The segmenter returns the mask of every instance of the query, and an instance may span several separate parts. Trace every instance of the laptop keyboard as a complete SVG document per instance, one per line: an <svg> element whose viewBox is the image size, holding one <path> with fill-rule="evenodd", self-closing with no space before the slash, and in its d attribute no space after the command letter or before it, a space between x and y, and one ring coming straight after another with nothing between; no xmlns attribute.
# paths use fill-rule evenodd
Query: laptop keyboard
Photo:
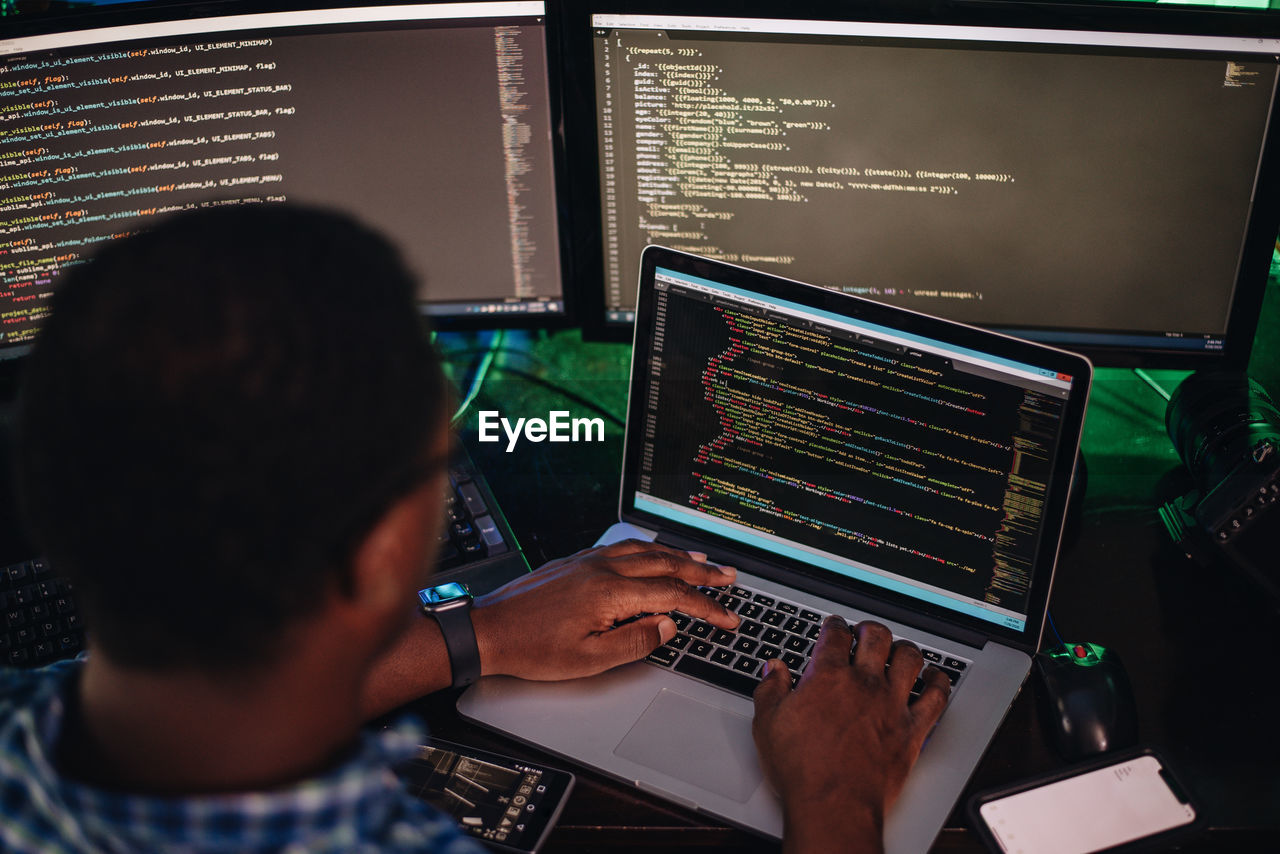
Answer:
<svg viewBox="0 0 1280 854"><path fill-rule="evenodd" d="M648 656L647 661L745 696L751 696L762 675L764 661L773 658L781 659L795 678L799 678L807 665L823 620L827 615L744 587L736 586L721 588L702 587L703 592L740 616L741 622L736 630L722 629L679 612L672 612L678 631L676 636ZM918 645L925 659L925 666L936 665L948 676L954 689L962 679L970 662ZM924 686L923 679L918 677L912 689L912 697L918 697Z"/></svg>

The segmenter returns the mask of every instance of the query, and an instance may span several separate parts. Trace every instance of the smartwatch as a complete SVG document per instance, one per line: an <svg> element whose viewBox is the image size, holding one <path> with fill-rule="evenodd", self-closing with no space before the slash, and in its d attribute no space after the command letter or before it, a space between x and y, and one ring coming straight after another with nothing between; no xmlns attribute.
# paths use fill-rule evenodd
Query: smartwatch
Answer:
<svg viewBox="0 0 1280 854"><path fill-rule="evenodd" d="M453 687L458 688L469 686L479 678L481 671L479 650L471 617L472 597L466 587L458 583L448 583L422 589L418 593L423 611L433 617L441 629L450 661Z"/></svg>

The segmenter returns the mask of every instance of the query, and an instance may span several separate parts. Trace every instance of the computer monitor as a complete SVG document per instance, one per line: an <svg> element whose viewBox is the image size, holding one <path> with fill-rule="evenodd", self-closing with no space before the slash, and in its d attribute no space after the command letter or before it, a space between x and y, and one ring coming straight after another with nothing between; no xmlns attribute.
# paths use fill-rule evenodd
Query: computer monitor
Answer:
<svg viewBox="0 0 1280 854"><path fill-rule="evenodd" d="M440 328L552 325L566 320L554 129L558 113L543 2L516 1L364 6L230 14L239 4L158 7L136 13L146 19L69 15L19 36L0 39L0 356L20 356L36 334L60 275L89 259L96 245L138 231L173 210L217 204L300 202L336 208L353 214L393 238L422 282L420 309ZM358 300L360 282L351 282L352 298Z"/></svg>
<svg viewBox="0 0 1280 854"><path fill-rule="evenodd" d="M582 314L596 336L629 336L641 249L656 243L1084 352L1100 364L1188 367L1245 363L1252 342L1280 217L1277 81L1280 77L1280 17L1055 4L939 2L930 4L647 2L640 0L570 0L564 22L570 81L586 81L566 95L576 205L592 212L580 220Z"/></svg>

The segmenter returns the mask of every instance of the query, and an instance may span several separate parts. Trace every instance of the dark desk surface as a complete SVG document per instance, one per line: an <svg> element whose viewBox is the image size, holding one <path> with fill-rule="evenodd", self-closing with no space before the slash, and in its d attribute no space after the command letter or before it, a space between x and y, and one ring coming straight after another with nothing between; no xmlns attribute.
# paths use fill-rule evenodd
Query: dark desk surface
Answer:
<svg viewBox="0 0 1280 854"><path fill-rule="evenodd" d="M1280 635L1280 619L1229 581L1188 564L1167 541L1153 508L1187 487L1175 453L1164 432L1165 401L1131 371L1100 370L1091 402L1084 447L1089 473L1087 497L1060 558L1050 609L1066 639L1098 641L1118 651L1128 668L1138 702L1141 741L1159 749L1195 790L1212 830L1187 850L1252 850L1280 838L1280 746L1272 729L1280 688L1268 665ZM511 455L464 432L534 565L587 546L615 519L622 429L611 424L604 444L523 445ZM574 767L580 779L547 851L645 851L663 847L774 850L775 846ZM584 398L620 415L625 411L627 347L581 343L570 333L526 340L527 352L504 352L476 407L527 416L567 407L577 416L587 414ZM1014 704L970 783L968 793L1007 784L1063 766L1042 735L1031 681ZM442 737L557 763L515 743L458 721L446 696L422 703L434 730ZM935 845L935 850L981 850L958 807ZM1280 391L1277 342L1269 338L1259 346L1252 373L1274 391ZM556 399L527 375L569 386L579 400ZM1184 372L1152 372L1170 392Z"/></svg>

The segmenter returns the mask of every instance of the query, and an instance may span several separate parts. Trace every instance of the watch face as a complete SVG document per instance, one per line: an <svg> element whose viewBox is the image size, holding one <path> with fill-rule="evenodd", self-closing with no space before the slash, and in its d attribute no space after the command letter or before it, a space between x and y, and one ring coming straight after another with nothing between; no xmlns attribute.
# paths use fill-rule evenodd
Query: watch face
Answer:
<svg viewBox="0 0 1280 854"><path fill-rule="evenodd" d="M418 592L419 597L423 605L430 606L460 599L470 598L470 594L462 584L454 582L423 589Z"/></svg>

